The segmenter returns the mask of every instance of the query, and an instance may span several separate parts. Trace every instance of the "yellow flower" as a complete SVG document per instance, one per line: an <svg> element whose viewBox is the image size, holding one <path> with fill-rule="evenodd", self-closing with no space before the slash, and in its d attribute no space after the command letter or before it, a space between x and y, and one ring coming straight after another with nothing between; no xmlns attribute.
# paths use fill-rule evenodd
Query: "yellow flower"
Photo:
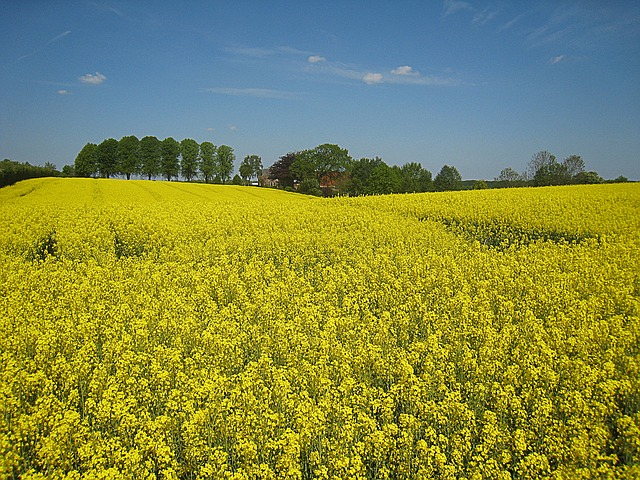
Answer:
<svg viewBox="0 0 640 480"><path fill-rule="evenodd" d="M640 321L640 187L636 184L475 191L326 199L250 187L93 179L33 179L0 191L0 477L43 478L511 478L608 476L633 479L640 459L638 410Z"/></svg>

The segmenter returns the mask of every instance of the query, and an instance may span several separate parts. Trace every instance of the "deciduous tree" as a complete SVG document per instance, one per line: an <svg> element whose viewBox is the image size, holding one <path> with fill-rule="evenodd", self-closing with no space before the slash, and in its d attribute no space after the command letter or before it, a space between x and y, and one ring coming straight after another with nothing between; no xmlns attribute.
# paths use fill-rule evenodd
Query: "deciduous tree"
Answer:
<svg viewBox="0 0 640 480"><path fill-rule="evenodd" d="M304 179L309 178L315 178L319 182L325 175L336 172L344 172L351 161L348 151L334 144L322 144L310 150L306 150L296 153L295 160L291 167L291 171L300 178Z"/></svg>
<svg viewBox="0 0 640 480"><path fill-rule="evenodd" d="M74 164L75 175L79 177L92 177L98 172L97 162L97 145L93 143L87 143L81 150L76 157Z"/></svg>
<svg viewBox="0 0 640 480"><path fill-rule="evenodd" d="M318 180L312 177L303 180L300 184L299 188L299 192L303 194L311 195L316 196L322 196L323 192L321 188Z"/></svg>
<svg viewBox="0 0 640 480"><path fill-rule="evenodd" d="M513 182L517 181L521 179L521 175L517 171L510 167L502 169L499 175L495 180L505 182Z"/></svg>
<svg viewBox="0 0 640 480"><path fill-rule="evenodd" d="M171 137L167 137L161 143L161 174L169 181L173 178L178 176L179 172L179 162L178 157L180 153L180 145L176 140Z"/></svg>
<svg viewBox="0 0 640 480"><path fill-rule="evenodd" d="M548 163L543 165L537 170L533 180L536 186L562 185L570 183L571 177L568 173L567 167L564 163L562 164L558 163L554 158Z"/></svg>
<svg viewBox="0 0 640 480"><path fill-rule="evenodd" d="M226 145L221 145L217 150L216 160L217 158L216 167L216 179L223 184L230 179L233 172L233 164L235 160L235 155L233 150L234 149Z"/></svg>
<svg viewBox="0 0 640 480"><path fill-rule="evenodd" d="M565 159L564 158L563 164L567 170L567 174L572 178L581 173L585 171L585 163L581 156L577 155L571 155Z"/></svg>
<svg viewBox="0 0 640 480"><path fill-rule="evenodd" d="M262 168L262 163L261 158L257 155L247 155L243 160L239 168L239 172L241 177L245 183L249 183L251 178L256 178L260 175Z"/></svg>
<svg viewBox="0 0 640 480"><path fill-rule="evenodd" d="M152 177L156 177L160 172L160 168L162 156L161 141L154 136L146 136L140 140L141 173L146 176L147 176L150 181Z"/></svg>
<svg viewBox="0 0 640 480"><path fill-rule="evenodd" d="M597 184L605 182L598 173L594 171L584 171L580 172L573 177L572 182L578 184Z"/></svg>
<svg viewBox="0 0 640 480"><path fill-rule="evenodd" d="M217 148L213 143L206 141L200 145L200 171L206 184L212 181L216 173L216 160Z"/></svg>
<svg viewBox="0 0 640 480"><path fill-rule="evenodd" d="M97 147L96 152L96 162L98 171L102 177L109 178L117 172L119 162L118 159L119 158L118 151L119 142L113 138L109 138L100 143Z"/></svg>
<svg viewBox="0 0 640 480"><path fill-rule="evenodd" d="M369 193L369 185L372 173L375 168L385 163L381 158L375 157L374 159L362 158L351 162L348 170L350 178L347 184L347 192L351 195L365 195Z"/></svg>
<svg viewBox="0 0 640 480"><path fill-rule="evenodd" d="M180 166L182 176L188 181L189 181L197 175L199 160L200 160L199 156L200 152L198 143L192 139L183 139L180 144L181 159Z"/></svg>
<svg viewBox="0 0 640 480"><path fill-rule="evenodd" d="M138 138L133 135L122 137L118 144L118 172L125 175L128 181L130 179L131 175L139 172L140 166L140 147Z"/></svg>
<svg viewBox="0 0 640 480"><path fill-rule="evenodd" d="M387 165L386 163L382 162L372 170L367 187L365 188L365 192L372 195L397 193L400 189L401 182L399 173L400 169L398 167L394 168Z"/></svg>
<svg viewBox="0 0 640 480"><path fill-rule="evenodd" d="M531 159L528 164L527 174L529 179L533 179L538 171L542 168L550 165L551 163L556 162L556 156L545 150L542 150L533 155Z"/></svg>
<svg viewBox="0 0 640 480"><path fill-rule="evenodd" d="M511 167L506 168L502 169L498 177L495 178L498 187L501 188L521 186L525 185L525 180L524 176L519 173Z"/></svg>
<svg viewBox="0 0 640 480"><path fill-rule="evenodd" d="M432 176L431 172L423 168L421 164L416 162L410 162L403 165L400 169L400 192L406 193L421 192L425 192L431 189L432 183Z"/></svg>
<svg viewBox="0 0 640 480"><path fill-rule="evenodd" d="M296 174L291 171L291 167L296 158L296 154L291 152L284 155L269 168L269 178L273 180L277 180L280 187L286 188L287 187L293 187L295 181L299 180Z"/></svg>
<svg viewBox="0 0 640 480"><path fill-rule="evenodd" d="M434 180L434 186L436 191L441 191L460 190L462 187L462 178L455 166L444 165Z"/></svg>

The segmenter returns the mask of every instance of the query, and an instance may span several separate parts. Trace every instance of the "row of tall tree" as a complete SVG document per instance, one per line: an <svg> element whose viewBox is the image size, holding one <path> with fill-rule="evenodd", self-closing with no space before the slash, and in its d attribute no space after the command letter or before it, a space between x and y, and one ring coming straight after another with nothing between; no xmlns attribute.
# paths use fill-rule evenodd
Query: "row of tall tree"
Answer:
<svg viewBox="0 0 640 480"><path fill-rule="evenodd" d="M511 187L601 183L605 181L595 171L586 171L584 160L578 155L572 155L559 162L556 156L545 150L533 154L525 172L520 173L510 167L503 169L493 182L478 181L465 183L455 166L444 165L435 177L418 162L410 162L401 166L389 166L380 157L353 159L347 150L333 144L323 144L311 149L288 153L279 158L263 175L262 159L257 155L247 155L239 166L239 174L232 179L235 184L250 184L253 178L262 180L262 184L274 184L281 188L294 188L303 193L318 195L332 195L336 194L361 195L456 190L467 188ZM64 166L63 175L110 177L114 175L122 175L129 179L135 174L150 179L160 176L168 180L182 178L188 181L200 179L207 183L227 183L233 174L235 157L233 149L225 144L217 147L211 142L198 143L192 139L185 139L179 142L170 137L160 140L153 136L147 136L139 140L134 136L126 136L118 140L110 138L99 144L87 143L76 158L73 166ZM628 180L621 176L612 182L623 182Z"/></svg>
<svg viewBox="0 0 640 480"><path fill-rule="evenodd" d="M456 167L444 165L434 180L430 171L422 167L420 163L412 162L399 166L389 166L379 157L355 160L349 155L348 150L333 144L323 144L312 149L289 153L281 157L269 168L269 178L284 188L292 188L297 184L299 192L317 195L327 194L369 195L380 194L454 190L462 188L462 178Z"/></svg>
<svg viewBox="0 0 640 480"><path fill-rule="evenodd" d="M179 142L171 137L160 140L154 136L147 136L139 140L135 135L122 137L119 141L113 138L106 139L99 144L87 143L77 155L74 165L74 175L82 177L100 176L107 178L116 175L122 175L129 179L135 174L151 179L160 176L170 181L181 176L189 182L200 177L206 183L227 183L233 174L235 157L233 148L226 145L215 146L211 141L198 144L195 140L188 138ZM251 168L241 167L241 175L245 174L245 181L258 176L262 168L260 158L254 155L244 160L243 165L248 164Z"/></svg>

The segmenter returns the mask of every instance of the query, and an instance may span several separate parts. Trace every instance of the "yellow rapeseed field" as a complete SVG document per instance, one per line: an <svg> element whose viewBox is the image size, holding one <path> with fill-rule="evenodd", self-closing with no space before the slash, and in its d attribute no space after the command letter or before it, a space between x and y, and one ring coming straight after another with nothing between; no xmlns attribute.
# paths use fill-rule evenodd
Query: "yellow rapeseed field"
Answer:
<svg viewBox="0 0 640 480"><path fill-rule="evenodd" d="M445 479L640 478L640 184L579 186L323 199L259 188L159 182L85 179L36 179L0 191L0 478L108 479L301 478L339 479L432 478Z"/></svg>

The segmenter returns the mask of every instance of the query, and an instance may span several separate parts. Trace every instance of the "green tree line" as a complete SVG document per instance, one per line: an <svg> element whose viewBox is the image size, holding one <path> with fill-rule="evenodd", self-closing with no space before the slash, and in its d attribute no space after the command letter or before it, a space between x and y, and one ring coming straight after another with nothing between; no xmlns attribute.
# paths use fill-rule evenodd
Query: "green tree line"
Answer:
<svg viewBox="0 0 640 480"><path fill-rule="evenodd" d="M504 168L493 181L464 181L455 166L444 165L435 177L418 162L410 162L400 166L389 166L380 157L353 159L347 150L335 144L323 144L311 149L288 153L280 157L267 171L263 172L262 158L257 155L247 155L239 166L239 173L232 178L236 158L233 149L226 145L217 146L207 141L199 143L189 138L178 141L171 137L160 140L154 136L146 136L141 139L131 135L120 139L108 138L99 144L87 143L78 154L73 165L64 165L62 176L97 177L109 177L121 175L129 179L133 176L151 179L160 177L170 181L181 178L187 181L199 180L208 183L228 183L231 179L234 184L247 185L256 179L260 184L295 190L301 193L321 196L344 195L368 195L452 190L576 184L591 184L628 181L623 175L613 180L604 180L596 171L587 171L584 160L578 155L571 155L559 163L556 156L545 150L533 154L525 172L521 173L510 167ZM40 176L61 175L50 162L43 167L5 160L0 165L0 186L10 185L20 180Z"/></svg>
<svg viewBox="0 0 640 480"><path fill-rule="evenodd" d="M578 155L570 155L561 162L558 161L556 156L546 150L542 150L533 155L528 164L526 172L520 173L510 167L504 168L494 180L494 185L500 188L530 186L548 186L557 185L580 184L619 183L629 181L626 177L620 176L613 180L604 180L596 171L587 171L584 159Z"/></svg>
<svg viewBox="0 0 640 480"><path fill-rule="evenodd" d="M149 179L161 177L169 181L183 177L187 182L200 178L206 183L226 183L230 180L234 170L235 155L232 147L225 145L218 146L206 141L199 144L194 140L189 138L178 141L171 137L160 140L154 136L146 136L140 139L132 135L117 140L113 138L106 139L99 144L87 143L78 154L75 160L73 169L76 176L85 177L102 177L107 178L117 175L122 175L129 179L136 174ZM241 164L241 174L245 183L249 182L251 178L257 178L262 168L260 157L251 154Z"/></svg>
<svg viewBox="0 0 640 480"><path fill-rule="evenodd" d="M293 189L295 185L301 193L326 196L334 194L359 195L368 195L453 190L462 189L462 178L456 167L445 165L434 179L431 172L415 161L399 166L389 166L380 157L353 159L347 150L332 144L323 144L312 149L288 153L284 155L270 167L268 176L271 181L275 181L279 187Z"/></svg>
<svg viewBox="0 0 640 480"><path fill-rule="evenodd" d="M2 187L11 185L19 181L31 178L54 176L60 175L60 173L52 163L48 162L43 166L30 165L28 162L22 163L8 159L4 159L0 164L0 188Z"/></svg>
<svg viewBox="0 0 640 480"><path fill-rule="evenodd" d="M418 162L410 162L400 166L389 166L380 157L353 159L347 150L331 144L324 144L309 150L288 153L275 162L269 169L268 178L282 188L295 188L302 193L327 196L336 194L357 195L367 195L472 189L579 184L594 184L608 182L624 182L628 181L623 175L613 180L605 181L596 171L587 171L584 160L578 155L571 155L561 162L552 154L544 150L533 155L528 165L527 171L521 174L510 167L503 169L498 177L491 181L480 180L464 182L456 166L444 165L435 177Z"/></svg>

